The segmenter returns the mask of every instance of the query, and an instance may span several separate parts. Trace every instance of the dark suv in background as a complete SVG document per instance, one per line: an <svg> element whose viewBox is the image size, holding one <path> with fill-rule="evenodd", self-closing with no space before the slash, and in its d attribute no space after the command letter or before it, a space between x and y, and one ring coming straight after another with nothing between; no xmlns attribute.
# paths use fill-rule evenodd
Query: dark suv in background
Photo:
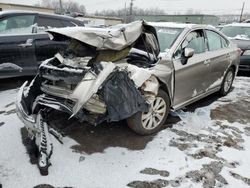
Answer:
<svg viewBox="0 0 250 188"><path fill-rule="evenodd" d="M52 41L49 37L45 30L51 28L69 27L80 26L84 26L83 22L80 21L71 17L58 15L41 13L37 12L19 11L4 11L0 13L0 78L5 78L18 76L35 75L39 64L44 60L54 56L58 51L67 47L68 41Z"/></svg>

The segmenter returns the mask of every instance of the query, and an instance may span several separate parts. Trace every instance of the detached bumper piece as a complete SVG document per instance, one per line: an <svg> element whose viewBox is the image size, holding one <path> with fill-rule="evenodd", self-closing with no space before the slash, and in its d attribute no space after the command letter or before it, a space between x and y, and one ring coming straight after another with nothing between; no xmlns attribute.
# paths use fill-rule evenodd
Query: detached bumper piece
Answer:
<svg viewBox="0 0 250 188"><path fill-rule="evenodd" d="M38 146L39 152L38 163L38 167L40 171L41 175L48 175L48 169L51 163L50 162L50 158L52 154L53 150L53 146L50 140L49 131L49 129L47 123L45 122L43 117L45 112L41 110L37 116L37 123L39 131L40 132L37 132L35 136L36 144Z"/></svg>
<svg viewBox="0 0 250 188"><path fill-rule="evenodd" d="M36 146L38 150L38 164L37 164L40 171L41 175L48 175L48 169L51 164L50 161L51 156L53 152L53 145L50 138L50 134L51 134L56 138L57 138L60 143L62 143L62 135L55 130L49 127L47 123L47 120L48 108L41 109L36 115L28 115L27 108L27 101L25 101L24 90L24 89L27 84L27 82L25 82L18 92L18 96L16 102L16 108L18 117L22 120L26 127L28 131L30 138L35 141Z"/></svg>

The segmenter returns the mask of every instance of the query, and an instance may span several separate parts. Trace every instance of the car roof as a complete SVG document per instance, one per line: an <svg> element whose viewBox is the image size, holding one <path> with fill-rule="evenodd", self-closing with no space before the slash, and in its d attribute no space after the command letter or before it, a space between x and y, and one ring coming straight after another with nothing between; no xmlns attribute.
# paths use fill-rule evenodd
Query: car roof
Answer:
<svg viewBox="0 0 250 188"><path fill-rule="evenodd" d="M206 29L215 29L215 27L211 25L204 25L198 24L184 23L168 22L147 22L148 24L153 26L156 27L162 27L175 28L186 29L184 28L191 29L201 28Z"/></svg>
<svg viewBox="0 0 250 188"><path fill-rule="evenodd" d="M243 27L250 27L250 23L231 23L233 24L224 25L226 26L230 26Z"/></svg>
<svg viewBox="0 0 250 188"><path fill-rule="evenodd" d="M45 16L47 16L55 18L59 18L59 19L61 18L73 20L77 20L73 18L68 16L63 15L59 15L55 14L47 13L35 11L31 11L15 10L10 10L8 11L1 11L0 14L1 18L3 16L13 15L24 14L37 14Z"/></svg>
<svg viewBox="0 0 250 188"><path fill-rule="evenodd" d="M148 24L153 26L156 27L163 27L178 28L182 28L191 27L196 24L187 24L183 23L167 22L147 22Z"/></svg>

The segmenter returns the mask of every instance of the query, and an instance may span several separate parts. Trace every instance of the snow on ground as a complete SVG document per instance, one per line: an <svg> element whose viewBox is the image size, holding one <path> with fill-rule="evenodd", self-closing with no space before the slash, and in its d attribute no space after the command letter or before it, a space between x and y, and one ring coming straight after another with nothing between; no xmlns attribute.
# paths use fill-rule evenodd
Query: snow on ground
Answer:
<svg viewBox="0 0 250 188"><path fill-rule="evenodd" d="M16 116L14 102L17 90L9 90L0 92L0 183L5 188L25 188L32 187L43 184L48 184L58 187L124 187L151 187L155 186L162 187L166 186L171 187L233 187L250 187L250 181L250 82L250 78L237 77L234 83L234 90L225 97L220 98L208 106L198 108L193 112L188 112L179 111L174 114L180 116L181 120L172 126L161 131L146 145L145 149L139 150L130 150L126 148L118 147L108 147L101 153L95 153L89 154L75 152L71 147L80 143L66 136L63 145L53 138L54 148L54 152L51 160L52 165L49 169L49 176L41 176L36 165L30 163L30 159L23 144L20 129L24 126ZM241 111L232 112L230 109L238 106Z"/></svg>

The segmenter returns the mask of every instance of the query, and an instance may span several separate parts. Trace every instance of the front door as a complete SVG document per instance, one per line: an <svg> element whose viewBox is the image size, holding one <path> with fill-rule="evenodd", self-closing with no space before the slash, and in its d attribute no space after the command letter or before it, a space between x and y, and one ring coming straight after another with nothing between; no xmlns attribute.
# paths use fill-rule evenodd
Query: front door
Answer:
<svg viewBox="0 0 250 188"><path fill-rule="evenodd" d="M189 33L174 55L175 79L174 107L177 108L181 107L193 98L198 96L206 92L207 86L207 80L209 76L211 68L210 67L210 62L206 59L207 48L205 44L205 39L203 30L196 30ZM191 58L187 59L186 64L183 64L184 52L185 48L189 48L194 49L194 54Z"/></svg>

